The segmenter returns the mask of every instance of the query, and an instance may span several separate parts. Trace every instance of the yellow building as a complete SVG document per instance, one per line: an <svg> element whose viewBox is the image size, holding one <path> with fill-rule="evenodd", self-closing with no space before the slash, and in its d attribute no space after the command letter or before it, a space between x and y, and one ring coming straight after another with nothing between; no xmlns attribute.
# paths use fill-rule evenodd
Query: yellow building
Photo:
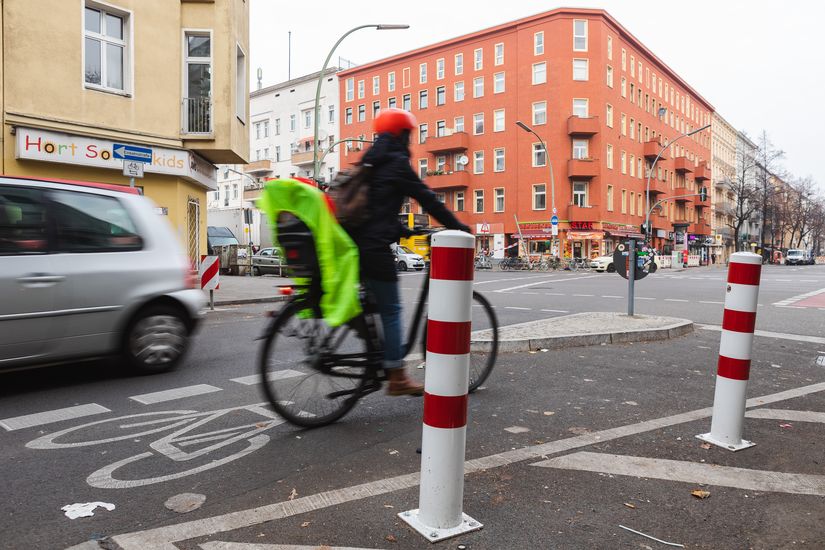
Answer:
<svg viewBox="0 0 825 550"><path fill-rule="evenodd" d="M206 251L206 192L215 189L215 164L246 163L248 156L248 80L249 2L245 0L3 0L0 4L0 72L1 174L102 182L130 185L130 178L124 175L124 155L143 163L144 177L133 180L159 207L158 212L168 217L193 260Z"/></svg>

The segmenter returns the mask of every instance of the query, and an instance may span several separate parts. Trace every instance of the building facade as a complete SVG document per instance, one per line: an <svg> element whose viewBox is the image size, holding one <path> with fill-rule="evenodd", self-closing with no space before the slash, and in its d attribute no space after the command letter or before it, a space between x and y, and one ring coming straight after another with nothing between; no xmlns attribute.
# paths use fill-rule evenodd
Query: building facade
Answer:
<svg viewBox="0 0 825 550"><path fill-rule="evenodd" d="M733 230L736 199L731 183L736 180L737 130L720 115L714 111L712 118L712 213L712 228L717 257L717 261L727 262L731 254L737 250Z"/></svg>
<svg viewBox="0 0 825 550"><path fill-rule="evenodd" d="M557 9L340 72L341 135L356 138L372 136L371 121L382 107L410 109L419 124L412 149L414 166L457 216L475 230L478 248L487 247L499 256L523 236L532 252L546 251L552 234L551 217L557 215L561 251L565 256L585 257L611 252L616 244L629 237L640 237L648 209L647 176L649 172L651 205L662 200L650 217L653 246L663 251L690 247L702 252L711 234L710 200L700 200L698 191L710 177L710 130L705 130L688 137L679 137L711 123L712 106L604 10ZM362 153L344 149L340 154L342 166L356 161ZM652 171L652 165L661 150L662 154ZM527 133L517 122L535 131Z"/></svg>
<svg viewBox="0 0 825 550"><path fill-rule="evenodd" d="M0 93L2 136L1 174L90 181L129 185L131 180L123 175L122 153L136 150L144 163L144 177L133 182L158 205L158 213L169 217L190 257L196 262L206 250L206 193L216 188L215 163L245 163L248 156L248 81L249 5L245 0L111 0L45 1L9 0L2 2L2 59L0 69L4 85Z"/></svg>

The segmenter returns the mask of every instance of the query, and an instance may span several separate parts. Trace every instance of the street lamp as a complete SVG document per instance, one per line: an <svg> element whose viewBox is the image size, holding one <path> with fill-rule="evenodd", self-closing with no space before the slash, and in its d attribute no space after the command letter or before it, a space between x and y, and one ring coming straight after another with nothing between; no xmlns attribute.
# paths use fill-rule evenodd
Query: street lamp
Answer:
<svg viewBox="0 0 825 550"><path fill-rule="evenodd" d="M321 89L325 71L330 60L334 52L340 43L350 34L358 30L366 28L374 28L377 30L391 30L408 29L410 25L402 24L368 24L355 27L343 34L337 41L329 52L319 74L316 89L314 109L313 160L313 177L317 182L320 168L318 156L318 145L320 97Z"/></svg>
<svg viewBox="0 0 825 550"><path fill-rule="evenodd" d="M645 232L645 241L649 243L650 225L650 198L649 194L650 188L650 182L651 176L654 172L656 165L662 154L668 147L680 139L696 134L711 127L711 123L702 127L681 135L662 146L650 168L647 175L646 192L646 209ZM666 112L666 108L659 108L659 113L660 119Z"/></svg>
<svg viewBox="0 0 825 550"><path fill-rule="evenodd" d="M342 143L349 142L369 143L373 143L373 140L356 138L345 138L332 142L334 143L330 144L321 156L319 160L319 165L322 164L327 154L331 152L334 147Z"/></svg>
<svg viewBox="0 0 825 550"><path fill-rule="evenodd" d="M549 151L543 139L529 126L521 121L516 121L516 125L523 129L525 131L534 135L540 142L545 153L547 163L549 168L551 191L551 206L553 215L557 214L555 203L555 191L554 176L552 164L549 154ZM557 240L555 235L553 241L553 248L557 253Z"/></svg>

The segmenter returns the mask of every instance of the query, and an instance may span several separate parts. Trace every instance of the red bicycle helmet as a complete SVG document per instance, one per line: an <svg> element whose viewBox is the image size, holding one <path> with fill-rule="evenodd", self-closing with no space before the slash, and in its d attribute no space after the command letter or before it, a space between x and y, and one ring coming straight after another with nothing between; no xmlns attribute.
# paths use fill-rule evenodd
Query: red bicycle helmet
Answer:
<svg viewBox="0 0 825 550"><path fill-rule="evenodd" d="M397 108L382 109L374 120L373 125L374 130L376 134L389 133L396 136L400 135L405 130L412 131L416 126L416 119L411 113L405 110Z"/></svg>

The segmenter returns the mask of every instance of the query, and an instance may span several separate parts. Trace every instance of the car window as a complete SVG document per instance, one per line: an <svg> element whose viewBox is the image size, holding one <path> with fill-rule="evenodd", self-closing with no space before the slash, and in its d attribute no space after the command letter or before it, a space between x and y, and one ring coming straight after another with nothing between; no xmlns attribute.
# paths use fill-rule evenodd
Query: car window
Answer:
<svg viewBox="0 0 825 550"><path fill-rule="evenodd" d="M48 252L48 246L46 216L46 209L41 190L0 186L0 255L15 255L39 253Z"/></svg>
<svg viewBox="0 0 825 550"><path fill-rule="evenodd" d="M260 252L261 257L262 256L271 256L272 252L272 250L270 249L265 249Z"/></svg>
<svg viewBox="0 0 825 550"><path fill-rule="evenodd" d="M398 248L400 252L407 254L413 254L413 252L407 248L399 245Z"/></svg>
<svg viewBox="0 0 825 550"><path fill-rule="evenodd" d="M62 252L110 252L136 250L142 248L142 241L128 212L117 198L96 194L54 190L49 193L54 208L56 231L56 250Z"/></svg>

